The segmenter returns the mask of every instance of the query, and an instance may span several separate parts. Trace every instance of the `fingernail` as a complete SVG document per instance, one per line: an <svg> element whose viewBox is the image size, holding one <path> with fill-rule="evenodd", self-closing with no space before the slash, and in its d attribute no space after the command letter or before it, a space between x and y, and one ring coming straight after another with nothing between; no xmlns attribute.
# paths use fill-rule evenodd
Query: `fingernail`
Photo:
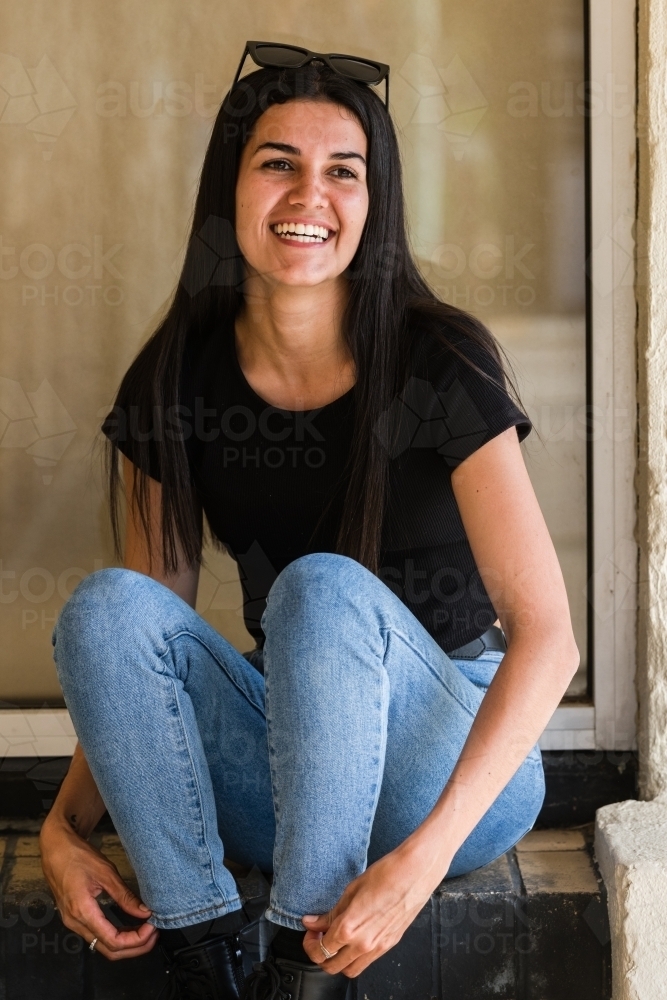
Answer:
<svg viewBox="0 0 667 1000"><path fill-rule="evenodd" d="M150 913L151 912L149 908L144 904L140 902L139 907L140 909L148 913Z"/></svg>

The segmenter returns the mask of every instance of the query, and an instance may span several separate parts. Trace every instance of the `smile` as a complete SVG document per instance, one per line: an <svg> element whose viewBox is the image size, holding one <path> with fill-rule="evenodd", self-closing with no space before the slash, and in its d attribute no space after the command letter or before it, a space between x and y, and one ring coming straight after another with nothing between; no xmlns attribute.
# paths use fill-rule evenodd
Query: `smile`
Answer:
<svg viewBox="0 0 667 1000"><path fill-rule="evenodd" d="M331 231L324 226L300 223L288 222L275 224L270 227L275 234L287 242L312 243L323 243L327 241Z"/></svg>

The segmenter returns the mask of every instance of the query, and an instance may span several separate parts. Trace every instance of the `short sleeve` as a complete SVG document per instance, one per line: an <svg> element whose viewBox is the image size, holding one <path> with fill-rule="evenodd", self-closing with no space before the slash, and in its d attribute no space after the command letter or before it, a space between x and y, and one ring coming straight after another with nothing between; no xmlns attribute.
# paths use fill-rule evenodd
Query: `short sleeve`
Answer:
<svg viewBox="0 0 667 1000"><path fill-rule="evenodd" d="M151 423L147 425L141 421L139 407L130 403L124 397L122 387L118 398L101 426L101 431L134 465L159 482L161 478L158 452L154 438L154 429Z"/></svg>
<svg viewBox="0 0 667 1000"><path fill-rule="evenodd" d="M521 442L532 429L531 422L516 404L507 390L502 367L491 351L470 338L458 333L447 338L456 351L431 334L423 334L407 383L378 423L378 436L389 452L391 458L397 457L409 449L434 449L452 471L483 444L514 425Z"/></svg>
<svg viewBox="0 0 667 1000"><path fill-rule="evenodd" d="M159 432L154 425L155 408L151 407L149 413L137 404L136 391L132 387L137 377L131 366L122 381L113 407L101 425L101 431L135 466L157 481L161 482L160 452L155 440ZM194 358L198 357L191 343L186 342L179 372L178 403L165 408L162 431L168 441L184 440L188 460L191 464L191 427L189 421L193 411L195 388Z"/></svg>

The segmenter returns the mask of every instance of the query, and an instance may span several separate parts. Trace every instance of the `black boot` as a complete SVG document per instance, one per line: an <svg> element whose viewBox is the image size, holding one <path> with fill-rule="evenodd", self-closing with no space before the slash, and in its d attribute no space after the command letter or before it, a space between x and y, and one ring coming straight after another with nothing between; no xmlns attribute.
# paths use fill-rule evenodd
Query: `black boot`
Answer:
<svg viewBox="0 0 667 1000"><path fill-rule="evenodd" d="M332 976L313 963L306 964L285 958L269 956L264 962L255 964L253 973L246 979L245 991L242 995L243 1000L345 1000L350 979L341 973Z"/></svg>
<svg viewBox="0 0 667 1000"><path fill-rule="evenodd" d="M165 958L169 979L157 1000L240 1000L243 992L244 977L241 951L237 934L209 938L197 944L174 948L160 946ZM169 991L163 996L164 988Z"/></svg>

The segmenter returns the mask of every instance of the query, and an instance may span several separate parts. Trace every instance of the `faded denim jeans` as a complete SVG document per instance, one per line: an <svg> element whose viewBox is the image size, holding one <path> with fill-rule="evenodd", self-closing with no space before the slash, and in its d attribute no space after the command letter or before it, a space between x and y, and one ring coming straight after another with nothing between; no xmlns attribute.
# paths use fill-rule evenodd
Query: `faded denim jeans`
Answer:
<svg viewBox="0 0 667 1000"><path fill-rule="evenodd" d="M181 598L144 574L118 568L98 570L80 583L60 613L52 638L58 675L80 744L138 880L142 898L153 912L150 921L159 928L180 927L225 914L242 906L234 879L224 863L224 857L274 874L267 919L300 930L302 915L326 913L366 865L398 846L429 815L454 768L478 708L503 654L489 651L474 661L451 660L388 586L354 560L336 554L316 553L296 559L279 574L271 589L264 615L264 676ZM545 779L537 745L457 852L447 876L454 876L482 866L509 849L532 827L543 800Z"/></svg>

